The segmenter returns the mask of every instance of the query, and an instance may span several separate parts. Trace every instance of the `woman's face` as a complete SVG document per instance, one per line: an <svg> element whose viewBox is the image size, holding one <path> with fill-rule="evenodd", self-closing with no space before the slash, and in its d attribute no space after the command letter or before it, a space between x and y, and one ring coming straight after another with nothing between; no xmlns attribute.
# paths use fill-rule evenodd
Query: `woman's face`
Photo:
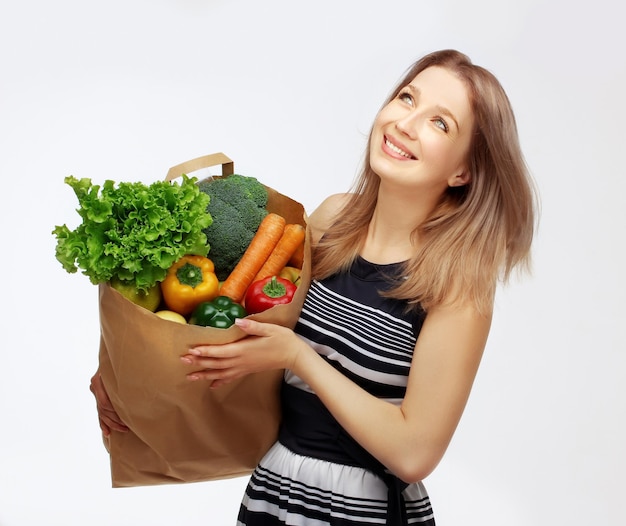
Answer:
<svg viewBox="0 0 626 526"><path fill-rule="evenodd" d="M474 118L466 86L454 73L442 67L432 66L421 72L390 102L378 114L374 122L370 146L370 165L381 179L381 184L399 185L404 191L418 190L422 196L426 191L436 201L449 186L461 186L468 183L471 177L467 170L466 163L474 127Z"/></svg>

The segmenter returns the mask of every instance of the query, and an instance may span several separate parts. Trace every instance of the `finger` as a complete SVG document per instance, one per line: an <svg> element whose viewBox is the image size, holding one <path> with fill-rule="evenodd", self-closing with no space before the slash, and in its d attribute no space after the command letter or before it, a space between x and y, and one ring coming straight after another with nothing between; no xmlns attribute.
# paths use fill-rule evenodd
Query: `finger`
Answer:
<svg viewBox="0 0 626 526"><path fill-rule="evenodd" d="M107 437L112 429L120 431L127 431L128 427L122 421L116 411L99 377L93 379L90 388L96 398L96 404L102 431L103 431Z"/></svg>
<svg viewBox="0 0 626 526"><path fill-rule="evenodd" d="M223 344L221 345L200 345L189 349L189 353L181 358L186 363L197 363L197 360L201 358L212 359L223 359L231 357L236 351L233 347L233 344ZM189 358L191 361L187 362L185 358Z"/></svg>
<svg viewBox="0 0 626 526"><path fill-rule="evenodd" d="M108 426L107 427L111 430L112 430L124 433L129 431L129 428L123 424L113 423L112 423Z"/></svg>
<svg viewBox="0 0 626 526"><path fill-rule="evenodd" d="M233 378L229 378L231 379L222 379L213 381L210 385L210 389L216 389L224 385L226 385L230 383L235 379Z"/></svg>
<svg viewBox="0 0 626 526"><path fill-rule="evenodd" d="M127 431L128 427L124 423L117 413L116 411L98 407L98 412L100 420L106 425L110 428L120 431Z"/></svg>
<svg viewBox="0 0 626 526"><path fill-rule="evenodd" d="M97 408L98 412L102 417L106 417L106 419L114 424L124 426L124 424L118 415L110 399L106 393L101 393L99 398L96 401Z"/></svg>
<svg viewBox="0 0 626 526"><path fill-rule="evenodd" d="M195 356L190 354L181 357L181 361L187 365L192 365L200 369L214 369L212 370L228 369L237 365L237 358L223 358L211 357Z"/></svg>
<svg viewBox="0 0 626 526"><path fill-rule="evenodd" d="M237 370L230 368L232 369L224 369L220 370L212 369L206 369L193 372L187 375L187 379L191 381L198 381L200 380L212 382L220 382L225 381L229 382L240 376Z"/></svg>
<svg viewBox="0 0 626 526"><path fill-rule="evenodd" d="M264 323L260 322L247 318L237 318L234 323L244 332L249 335L262 336L267 336L271 332L272 324Z"/></svg>
<svg viewBox="0 0 626 526"><path fill-rule="evenodd" d="M100 426L103 431L107 430L109 434L111 431L128 432L129 428L122 423L112 420L102 415L99 420L100 422Z"/></svg>
<svg viewBox="0 0 626 526"><path fill-rule="evenodd" d="M95 396L100 428L105 437L109 437L113 430L123 432L127 432L129 429L120 418L115 409L107 393L99 373L97 373L91 378L90 389Z"/></svg>
<svg viewBox="0 0 626 526"><path fill-rule="evenodd" d="M122 421L117 418L117 414L114 413L114 417L104 412L100 412L98 416L99 416L99 425L104 435L108 437L112 431L126 432L130 430Z"/></svg>
<svg viewBox="0 0 626 526"><path fill-rule="evenodd" d="M234 342L216 345L198 345L189 349L189 354L197 356L220 358L226 358L234 356L242 352L254 339L250 338L243 338ZM249 336L270 336L285 328L272 324L260 322L244 318L234 320L240 328Z"/></svg>
<svg viewBox="0 0 626 526"><path fill-rule="evenodd" d="M107 393L99 373L98 373L92 377L90 385L90 389L96 398L96 402L99 407L105 407L109 409L113 410L113 406Z"/></svg>
<svg viewBox="0 0 626 526"><path fill-rule="evenodd" d="M111 429L106 425L100 417L99 419L99 425L102 432L105 437L106 437L110 436L111 432Z"/></svg>

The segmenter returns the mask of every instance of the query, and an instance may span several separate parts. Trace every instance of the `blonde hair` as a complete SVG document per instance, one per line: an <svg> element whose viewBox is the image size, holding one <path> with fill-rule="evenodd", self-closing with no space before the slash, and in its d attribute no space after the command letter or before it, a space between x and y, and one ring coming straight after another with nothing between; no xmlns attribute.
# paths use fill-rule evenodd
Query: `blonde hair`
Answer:
<svg viewBox="0 0 626 526"><path fill-rule="evenodd" d="M466 83L475 121L475 128L467 159L471 181L463 187L450 187L427 219L415 228L413 234L420 237L421 248L405 265L404 279L396 282L386 295L405 300L414 308L428 309L441 304L471 301L482 312L490 312L498 279L507 282L514 268L530 270L530 248L535 228L536 194L520 147L515 118L508 98L498 80L487 70L473 64L467 56L455 50L443 50L426 55L412 66L385 102L389 102L424 69L433 66L445 67ZM363 167L353 186L353 194L315 248L313 256L313 277L321 279L348 268L360 252L377 200L379 179L370 166L368 141Z"/></svg>

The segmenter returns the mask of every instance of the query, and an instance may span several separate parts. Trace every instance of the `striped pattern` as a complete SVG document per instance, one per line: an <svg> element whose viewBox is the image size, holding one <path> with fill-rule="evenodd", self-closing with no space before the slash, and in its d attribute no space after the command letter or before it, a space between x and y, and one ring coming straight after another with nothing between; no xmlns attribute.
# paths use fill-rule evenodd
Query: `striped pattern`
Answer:
<svg viewBox="0 0 626 526"><path fill-rule="evenodd" d="M378 308L370 307L344 297L318 282L314 282L309 292L296 330L305 339L323 356L337 368L370 393L382 398L400 398L404 395L408 373L416 340L412 325L409 321L387 313Z"/></svg>
<svg viewBox="0 0 626 526"><path fill-rule="evenodd" d="M386 525L386 499L387 489L376 476L360 468L334 464L321 460L296 455L277 443L253 474L241 507L237 526L275 526L280 525L303 526L363 526ZM435 525L429 498L422 484L410 485L404 493L409 524L424 526Z"/></svg>
<svg viewBox="0 0 626 526"><path fill-rule="evenodd" d="M424 316L404 313L404 303L380 297L378 290L389 285L384 276L397 271L397 266L374 266L359 258L349 273L337 275L322 282L313 281L295 331L332 365L372 394L393 403L400 403L404 394L414 346ZM387 488L381 479L363 468L337 464L314 458L298 455L277 442L264 458L252 476L241 506L238 526L369 526L386 524ZM433 526L434 520L428 496L422 484L411 484L404 493L409 524ZM284 379L291 385L310 392L310 387L288 370Z"/></svg>

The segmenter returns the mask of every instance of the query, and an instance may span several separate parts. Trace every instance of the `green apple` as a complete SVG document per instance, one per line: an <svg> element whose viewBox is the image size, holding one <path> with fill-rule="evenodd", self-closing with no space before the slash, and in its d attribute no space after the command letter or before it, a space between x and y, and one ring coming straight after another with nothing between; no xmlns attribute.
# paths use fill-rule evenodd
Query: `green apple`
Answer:
<svg viewBox="0 0 626 526"><path fill-rule="evenodd" d="M117 278L112 278L110 282L111 286L129 300L134 303L153 312L155 312L161 303L162 295L159 282L146 291L139 291L132 282L126 281L122 281Z"/></svg>

